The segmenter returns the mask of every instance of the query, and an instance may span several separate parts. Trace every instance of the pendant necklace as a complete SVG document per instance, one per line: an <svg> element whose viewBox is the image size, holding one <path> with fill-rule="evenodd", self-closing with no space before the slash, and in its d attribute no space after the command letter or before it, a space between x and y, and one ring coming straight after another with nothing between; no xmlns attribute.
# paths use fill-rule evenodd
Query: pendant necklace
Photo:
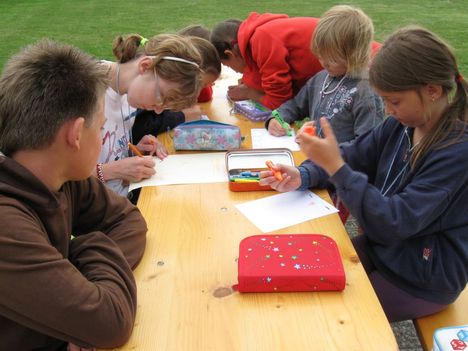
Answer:
<svg viewBox="0 0 468 351"><path fill-rule="evenodd" d="M131 129L129 130L127 135L127 129L125 123L125 117L123 111L122 103L120 100L120 109L122 122L123 126L124 136L126 140L126 144L131 143L132 141ZM116 90L121 100L122 96L122 95L119 88L120 78L120 65L117 61L116 66ZM131 116L130 106L127 101L128 114L128 118L132 117ZM127 147L127 157L130 157L130 153ZM127 139L129 138L130 140Z"/></svg>

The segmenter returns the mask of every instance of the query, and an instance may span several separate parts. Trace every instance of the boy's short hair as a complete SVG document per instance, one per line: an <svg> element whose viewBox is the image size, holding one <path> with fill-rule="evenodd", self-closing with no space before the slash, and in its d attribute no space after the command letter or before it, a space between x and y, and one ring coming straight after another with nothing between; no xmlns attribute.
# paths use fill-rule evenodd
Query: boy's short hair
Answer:
<svg viewBox="0 0 468 351"><path fill-rule="evenodd" d="M0 151L9 156L18 151L23 150L39 149L51 144L59 128L68 120L79 117L85 117L86 125L90 125L99 105L99 101L108 85L107 68L91 56L75 47L45 39L29 46L11 58L6 64L0 79Z"/></svg>
<svg viewBox="0 0 468 351"><path fill-rule="evenodd" d="M340 61L346 62L348 75L355 76L360 76L363 71L367 68L370 57L371 45L374 34L374 29L372 21L361 9L346 5L339 5L331 8L321 17L313 35L311 46L313 53L329 60Z"/></svg>

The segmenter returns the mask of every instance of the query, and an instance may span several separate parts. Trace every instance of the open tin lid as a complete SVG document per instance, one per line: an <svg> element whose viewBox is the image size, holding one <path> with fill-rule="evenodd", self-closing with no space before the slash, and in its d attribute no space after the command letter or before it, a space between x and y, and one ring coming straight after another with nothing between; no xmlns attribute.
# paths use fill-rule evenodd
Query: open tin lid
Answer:
<svg viewBox="0 0 468 351"><path fill-rule="evenodd" d="M228 172L232 169L259 169L266 168L265 163L268 159L275 164L279 163L287 165L294 166L294 159L290 150L285 148L269 148L267 149L258 149L242 150L228 151L226 154L226 165Z"/></svg>

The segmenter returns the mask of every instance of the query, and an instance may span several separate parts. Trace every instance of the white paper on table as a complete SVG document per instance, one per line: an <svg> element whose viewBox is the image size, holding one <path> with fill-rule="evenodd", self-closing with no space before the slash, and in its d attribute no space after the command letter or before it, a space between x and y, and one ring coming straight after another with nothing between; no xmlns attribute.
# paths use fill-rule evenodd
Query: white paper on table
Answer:
<svg viewBox="0 0 468 351"><path fill-rule="evenodd" d="M263 128L264 129L251 129L252 147L253 149L270 148L287 148L292 151L300 151L299 145L295 141L295 132L291 128L292 134L291 136L284 135L286 136L277 137L270 134L267 130Z"/></svg>
<svg viewBox="0 0 468 351"><path fill-rule="evenodd" d="M256 200L237 205L236 206L250 221L264 233L284 228L313 219L338 212L338 209L328 203L312 192L308 191L293 191L279 194Z"/></svg>
<svg viewBox="0 0 468 351"><path fill-rule="evenodd" d="M129 191L145 186L152 186L176 184L210 183L217 182L227 182L228 178L225 161L225 152L215 152L213 153L204 153L190 154L170 155L163 160L154 157L155 163L156 174L149 178L135 183L131 183L129 187Z"/></svg>

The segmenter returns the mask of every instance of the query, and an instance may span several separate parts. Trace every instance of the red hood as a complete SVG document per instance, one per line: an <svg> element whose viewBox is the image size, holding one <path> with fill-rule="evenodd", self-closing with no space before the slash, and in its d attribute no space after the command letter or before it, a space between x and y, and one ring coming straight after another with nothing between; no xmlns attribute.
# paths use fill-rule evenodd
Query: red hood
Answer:
<svg viewBox="0 0 468 351"><path fill-rule="evenodd" d="M245 52L249 42L256 29L266 23L275 20L288 18L288 16L284 14L274 14L268 13L260 14L256 12L251 12L247 19L242 22L239 28L238 35L238 43L240 51L242 56L245 57Z"/></svg>

